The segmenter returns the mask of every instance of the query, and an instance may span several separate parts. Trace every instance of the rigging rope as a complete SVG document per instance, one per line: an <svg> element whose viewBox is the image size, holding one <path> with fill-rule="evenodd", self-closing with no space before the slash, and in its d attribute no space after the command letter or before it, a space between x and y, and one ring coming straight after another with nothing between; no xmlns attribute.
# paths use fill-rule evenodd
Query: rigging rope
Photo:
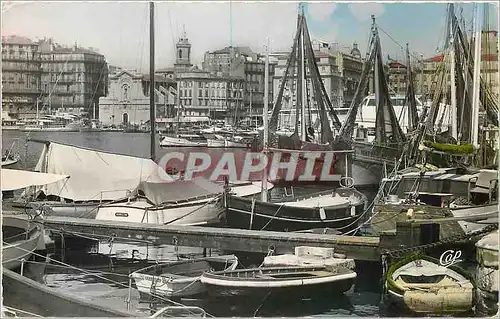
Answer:
<svg viewBox="0 0 500 319"><path fill-rule="evenodd" d="M120 282L104 277L81 268L76 267L49 257L20 247L15 247L18 249L31 254L37 256L44 258L48 258L49 260L61 265L65 266L71 269L77 270L85 274L99 278L103 280L111 283L128 289L129 286ZM168 302L181 307L190 308L185 305L163 297L158 295L150 294L161 300ZM215 317L208 313L207 313L211 317Z"/></svg>

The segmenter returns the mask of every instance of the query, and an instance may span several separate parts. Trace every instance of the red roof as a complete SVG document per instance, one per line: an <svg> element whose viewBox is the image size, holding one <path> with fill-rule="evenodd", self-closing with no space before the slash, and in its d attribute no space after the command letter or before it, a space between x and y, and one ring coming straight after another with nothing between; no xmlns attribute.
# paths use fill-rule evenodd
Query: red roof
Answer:
<svg viewBox="0 0 500 319"><path fill-rule="evenodd" d="M444 58L444 54L443 54L429 58L424 61L428 62L441 62Z"/></svg>
<svg viewBox="0 0 500 319"><path fill-rule="evenodd" d="M406 66L399 62L396 61L392 61L388 63L389 67L392 68L406 68Z"/></svg>

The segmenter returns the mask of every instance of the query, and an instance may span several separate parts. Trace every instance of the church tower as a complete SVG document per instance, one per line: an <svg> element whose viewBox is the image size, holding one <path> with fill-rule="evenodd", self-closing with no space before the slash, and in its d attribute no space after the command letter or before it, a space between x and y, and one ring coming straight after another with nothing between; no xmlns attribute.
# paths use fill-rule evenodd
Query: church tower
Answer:
<svg viewBox="0 0 500 319"><path fill-rule="evenodd" d="M185 27L183 27L182 35L176 45L176 61L174 65L176 71L183 71L188 69L192 66L190 58L191 58L191 45L186 35Z"/></svg>

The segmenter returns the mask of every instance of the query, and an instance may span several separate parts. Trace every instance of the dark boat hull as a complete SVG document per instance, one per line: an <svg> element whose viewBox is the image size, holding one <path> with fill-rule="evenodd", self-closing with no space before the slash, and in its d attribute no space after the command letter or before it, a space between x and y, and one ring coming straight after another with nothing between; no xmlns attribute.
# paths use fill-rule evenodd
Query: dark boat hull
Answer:
<svg viewBox="0 0 500 319"><path fill-rule="evenodd" d="M124 317L133 316L133 314L97 305L89 301L68 295L67 293L56 291L44 285L6 269L3 269L3 278L2 282L4 294L4 298L3 303L8 306L31 312L46 317L73 317Z"/></svg>
<svg viewBox="0 0 500 319"><path fill-rule="evenodd" d="M267 296L279 300L293 299L312 298L320 296L337 295L343 294L351 289L355 282L355 278L350 279L346 279L338 282L304 286L276 288L269 288L265 289L261 288L231 288L214 286L210 285L208 291L208 295L215 297L240 297L245 296L250 298L254 297L260 300Z"/></svg>
<svg viewBox="0 0 500 319"><path fill-rule="evenodd" d="M332 228L344 233L357 227L362 221L360 215L364 212L366 201L362 202L355 206L349 206L339 207L335 206L324 208L324 218L321 217L322 213L320 208L316 207L294 207L282 205L281 203L271 203L258 201L252 202L252 199L244 198L228 195L226 205L226 224L232 228L260 230L275 231L297 231L318 228Z"/></svg>

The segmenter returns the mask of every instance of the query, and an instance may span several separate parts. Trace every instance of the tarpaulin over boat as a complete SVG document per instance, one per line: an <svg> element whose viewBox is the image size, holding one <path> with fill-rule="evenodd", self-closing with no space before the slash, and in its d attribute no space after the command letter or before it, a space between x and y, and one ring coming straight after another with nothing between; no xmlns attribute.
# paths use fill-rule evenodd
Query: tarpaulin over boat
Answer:
<svg viewBox="0 0 500 319"><path fill-rule="evenodd" d="M21 189L33 186L39 186L54 183L59 181L64 182L69 177L68 175L48 174L37 172L26 171L22 170L8 169L1 169L1 187L2 191L7 191Z"/></svg>
<svg viewBox="0 0 500 319"><path fill-rule="evenodd" d="M117 154L51 142L46 144L36 167L36 171L58 174L69 175L70 179L66 182L62 181L45 186L41 188L45 195L54 195L59 197L76 201L107 200L115 200L124 198L136 191L142 181L158 183L163 183L163 192L169 193L181 188L181 182L174 182L157 163L149 159ZM211 182L213 191L217 189L217 185Z"/></svg>
<svg viewBox="0 0 500 319"><path fill-rule="evenodd" d="M194 178L190 181L176 181L168 183L147 181L141 182L137 190L143 193L153 204L158 205L169 202L177 202L190 199L212 195L215 193L223 193L223 186L212 182L202 177L197 178Z"/></svg>

